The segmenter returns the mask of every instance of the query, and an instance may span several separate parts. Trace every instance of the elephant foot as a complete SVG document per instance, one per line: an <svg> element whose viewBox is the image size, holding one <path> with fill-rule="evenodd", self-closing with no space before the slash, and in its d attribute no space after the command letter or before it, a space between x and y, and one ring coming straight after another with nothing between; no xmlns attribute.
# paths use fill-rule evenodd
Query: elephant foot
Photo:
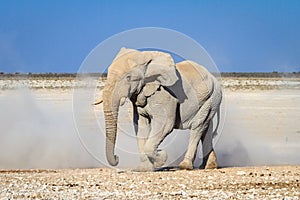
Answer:
<svg viewBox="0 0 300 200"><path fill-rule="evenodd" d="M209 156L207 162L206 167L205 165L205 169L216 169L217 167L216 156L214 151L212 151Z"/></svg>
<svg viewBox="0 0 300 200"><path fill-rule="evenodd" d="M192 170L193 168L193 164L191 160L185 159L179 164L179 168L181 169Z"/></svg>
<svg viewBox="0 0 300 200"><path fill-rule="evenodd" d="M163 150L158 150L157 155L156 153L156 157L154 161L154 167L157 168L162 167L165 163L168 157L167 154L167 152Z"/></svg>
<svg viewBox="0 0 300 200"><path fill-rule="evenodd" d="M154 171L154 167L153 165L149 160L147 156L145 155L143 156L142 154L141 158L141 162L139 166L137 168L133 169L133 171L140 172L147 172L147 171L149 172Z"/></svg>

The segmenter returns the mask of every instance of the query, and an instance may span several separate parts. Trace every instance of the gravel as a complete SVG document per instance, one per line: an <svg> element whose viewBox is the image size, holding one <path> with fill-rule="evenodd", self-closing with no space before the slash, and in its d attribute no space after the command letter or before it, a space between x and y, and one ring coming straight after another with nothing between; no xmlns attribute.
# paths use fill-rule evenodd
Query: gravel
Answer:
<svg viewBox="0 0 300 200"><path fill-rule="evenodd" d="M80 88L84 88L90 86L96 85L97 87L101 88L104 86L104 82L100 82L96 80L89 79L83 80L67 79L63 80L59 79L58 80L48 79L41 79L33 80L29 79L21 80L1 80L0 78L0 90L13 90L22 88L37 89L63 89Z"/></svg>
<svg viewBox="0 0 300 200"><path fill-rule="evenodd" d="M189 171L183 170L169 169L165 171L149 172L140 173L127 170L121 170L105 168L83 169L41 170L0 170L0 177L1 182L0 191L0 199L67 199L299 199L300 193L300 166L273 166L270 167L223 168L212 170L193 170Z"/></svg>

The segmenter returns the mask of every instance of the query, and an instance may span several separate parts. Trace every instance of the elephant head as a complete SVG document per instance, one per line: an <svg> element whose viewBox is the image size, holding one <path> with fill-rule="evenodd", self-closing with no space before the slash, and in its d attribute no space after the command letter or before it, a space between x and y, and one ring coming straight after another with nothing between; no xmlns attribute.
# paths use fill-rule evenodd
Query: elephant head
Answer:
<svg viewBox="0 0 300 200"><path fill-rule="evenodd" d="M175 64L171 56L167 53L152 51L139 51L131 49L122 48L108 69L108 75L106 83L103 90L103 106L106 128L106 156L110 165L114 166L118 164L118 157L114 154L117 131L117 125L119 106L123 105L126 98L130 98L133 94L137 94L147 82L158 81L161 85L168 86L173 85L178 79L175 68Z"/></svg>

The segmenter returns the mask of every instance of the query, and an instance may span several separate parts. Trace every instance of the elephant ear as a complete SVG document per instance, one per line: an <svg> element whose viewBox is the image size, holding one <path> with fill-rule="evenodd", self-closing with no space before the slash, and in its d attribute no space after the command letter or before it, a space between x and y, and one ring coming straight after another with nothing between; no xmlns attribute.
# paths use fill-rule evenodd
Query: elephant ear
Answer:
<svg viewBox="0 0 300 200"><path fill-rule="evenodd" d="M147 66L146 70L145 75L146 82L151 82L158 81L161 85L166 86L170 86L174 84L178 79L176 72L175 65L174 61L170 54L169 54L162 52L153 51L149 52L145 51L146 52L143 52L144 56L146 59Z"/></svg>

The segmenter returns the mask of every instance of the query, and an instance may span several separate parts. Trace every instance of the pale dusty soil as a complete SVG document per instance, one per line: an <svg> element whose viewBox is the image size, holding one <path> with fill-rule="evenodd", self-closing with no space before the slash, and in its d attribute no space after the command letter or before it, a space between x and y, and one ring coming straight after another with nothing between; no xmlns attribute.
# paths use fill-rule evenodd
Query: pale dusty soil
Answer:
<svg viewBox="0 0 300 200"><path fill-rule="evenodd" d="M24 79L19 80L17 79L0 79L0 89L17 89L24 86L31 89L59 89L57 88L67 89L75 87L85 87L89 85L97 85L100 89L105 84L97 79L93 78L87 78L85 79L63 79L59 78L55 79L51 78L47 79L48 78ZM233 90L250 89L250 90L257 89L264 89L262 90L271 89L300 89L300 78L289 78L285 77L279 78L256 78L252 77L244 78L237 78L224 77L222 80L222 84L224 88L229 88Z"/></svg>
<svg viewBox="0 0 300 200"><path fill-rule="evenodd" d="M0 190L0 197L3 199L13 199L18 198L25 199L299 199L300 193L300 166L279 166L277 167L258 167L236 168L227 168L212 170L198 170L186 171L176 170L153 172L142 173L103 168L93 169L48 170L28 170L24 171L14 170L5 170L1 171L0 176L1 183Z"/></svg>

